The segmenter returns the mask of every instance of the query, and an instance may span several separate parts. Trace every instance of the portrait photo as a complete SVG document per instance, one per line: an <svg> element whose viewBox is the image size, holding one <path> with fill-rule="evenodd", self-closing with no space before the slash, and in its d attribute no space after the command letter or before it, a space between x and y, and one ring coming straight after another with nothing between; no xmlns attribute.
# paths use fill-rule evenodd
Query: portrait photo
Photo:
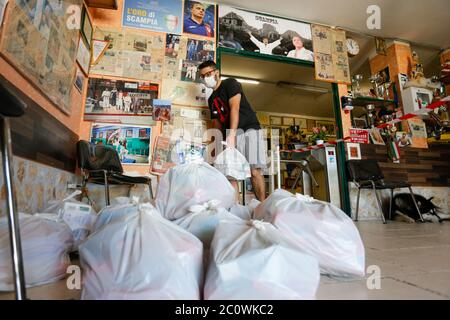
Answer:
<svg viewBox="0 0 450 320"><path fill-rule="evenodd" d="M213 38L215 33L215 5L208 3L196 1L186 0L184 3L184 17L183 32L186 33Z"/></svg>

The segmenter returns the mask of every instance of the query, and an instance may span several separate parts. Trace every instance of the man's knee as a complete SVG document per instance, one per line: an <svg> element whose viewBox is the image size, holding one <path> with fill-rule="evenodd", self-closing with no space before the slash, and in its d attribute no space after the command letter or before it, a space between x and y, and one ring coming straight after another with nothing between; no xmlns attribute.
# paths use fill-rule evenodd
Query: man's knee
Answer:
<svg viewBox="0 0 450 320"><path fill-rule="evenodd" d="M252 168L251 170L251 174L252 178L256 177L260 177L261 175L261 169L259 168Z"/></svg>

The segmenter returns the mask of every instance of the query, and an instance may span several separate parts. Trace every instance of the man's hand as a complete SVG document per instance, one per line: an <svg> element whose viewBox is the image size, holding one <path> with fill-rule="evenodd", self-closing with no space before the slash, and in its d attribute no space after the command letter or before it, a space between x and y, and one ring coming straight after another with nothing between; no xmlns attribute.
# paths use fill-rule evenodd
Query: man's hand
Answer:
<svg viewBox="0 0 450 320"><path fill-rule="evenodd" d="M235 148L236 146L236 136L233 134L229 134L226 140L227 145L225 146L228 148Z"/></svg>

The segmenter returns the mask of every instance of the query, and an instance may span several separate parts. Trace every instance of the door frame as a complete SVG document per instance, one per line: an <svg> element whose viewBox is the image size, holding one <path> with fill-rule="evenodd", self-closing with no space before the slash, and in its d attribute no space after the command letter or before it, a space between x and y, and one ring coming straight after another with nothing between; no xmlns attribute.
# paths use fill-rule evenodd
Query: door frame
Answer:
<svg viewBox="0 0 450 320"><path fill-rule="evenodd" d="M268 55L242 50L236 50L217 46L216 55L216 63L219 70L221 69L222 55L224 54L256 59L263 61L279 62L312 68L314 68L314 62L289 58L282 56L272 55ZM349 190L346 166L346 155L344 142L338 142L336 147L340 185L340 191L342 210L349 216L351 216L351 210ZM337 83L330 83L332 91L333 110L337 129L336 135L337 139L343 139L343 127L341 113L341 105Z"/></svg>

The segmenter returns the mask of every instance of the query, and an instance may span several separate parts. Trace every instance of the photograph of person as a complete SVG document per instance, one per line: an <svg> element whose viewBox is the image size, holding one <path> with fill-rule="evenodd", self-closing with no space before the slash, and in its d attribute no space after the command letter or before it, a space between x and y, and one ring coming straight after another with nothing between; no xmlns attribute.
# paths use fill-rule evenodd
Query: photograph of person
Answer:
<svg viewBox="0 0 450 320"><path fill-rule="evenodd" d="M214 5L196 1L187 0L185 1L184 16L184 21L183 32L203 36L210 37L214 37L215 14Z"/></svg>
<svg viewBox="0 0 450 320"><path fill-rule="evenodd" d="M262 37L262 42L257 39L252 35L251 31L247 31L250 37L250 40L259 48L259 52L265 54L272 54L273 49L280 45L283 38L281 37L277 40L273 42L269 43L269 39L266 35Z"/></svg>
<svg viewBox="0 0 450 320"><path fill-rule="evenodd" d="M299 36L294 36L292 39L292 44L294 45L294 49L290 51L287 55L287 57L293 58L310 61L314 61L314 55L312 51L305 48L304 45L302 38Z"/></svg>

